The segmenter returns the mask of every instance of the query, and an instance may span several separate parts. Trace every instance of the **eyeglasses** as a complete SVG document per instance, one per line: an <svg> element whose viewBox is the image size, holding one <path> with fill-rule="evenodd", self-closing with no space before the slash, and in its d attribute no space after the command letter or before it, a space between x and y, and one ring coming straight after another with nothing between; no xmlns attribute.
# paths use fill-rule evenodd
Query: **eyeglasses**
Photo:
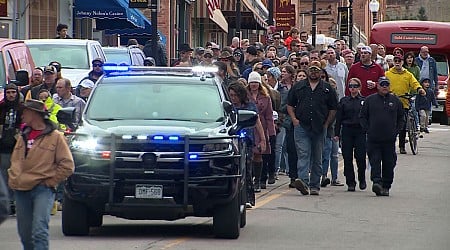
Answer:
<svg viewBox="0 0 450 250"><path fill-rule="evenodd" d="M391 84L389 82L383 81L378 84L382 87L387 87Z"/></svg>
<svg viewBox="0 0 450 250"><path fill-rule="evenodd" d="M401 62L401 60L399 59L394 59L394 62Z"/></svg>
<svg viewBox="0 0 450 250"><path fill-rule="evenodd" d="M358 88L361 86L358 84L349 84L348 87L351 88Z"/></svg>
<svg viewBox="0 0 450 250"><path fill-rule="evenodd" d="M102 64L92 64L93 67L101 67L104 65Z"/></svg>
<svg viewBox="0 0 450 250"><path fill-rule="evenodd" d="M273 39L277 40L281 39L281 37L273 37Z"/></svg>
<svg viewBox="0 0 450 250"><path fill-rule="evenodd" d="M206 58L211 58L213 57L209 54L207 54L202 57Z"/></svg>
<svg viewBox="0 0 450 250"><path fill-rule="evenodd" d="M306 62L300 62L300 65L308 65L310 63Z"/></svg>

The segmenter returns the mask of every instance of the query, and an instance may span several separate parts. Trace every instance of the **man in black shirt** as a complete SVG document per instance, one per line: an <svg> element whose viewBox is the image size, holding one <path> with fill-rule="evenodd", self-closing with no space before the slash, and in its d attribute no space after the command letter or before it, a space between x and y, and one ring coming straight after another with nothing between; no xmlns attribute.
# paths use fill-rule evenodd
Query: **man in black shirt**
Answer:
<svg viewBox="0 0 450 250"><path fill-rule="evenodd" d="M361 110L360 117L360 122L364 131L367 131L367 152L371 168L371 179L373 183L372 190L377 196L389 196L389 190L393 182L394 174L394 168L396 164L397 156L395 150L395 144L397 136L404 123L403 110L402 104L398 97L390 93L390 81L385 77L380 77L377 84L377 93L367 97Z"/></svg>
<svg viewBox="0 0 450 250"><path fill-rule="evenodd" d="M337 106L336 92L328 83L320 79L321 65L317 60L310 63L308 79L299 82L293 86L288 96L288 105L287 109L294 126L294 139L296 144L298 160L297 162L298 174L299 179L295 180L294 185L303 195L309 194L318 196L320 188L320 179L322 175L322 153L326 130L335 117ZM309 175L309 170L311 166L311 175Z"/></svg>

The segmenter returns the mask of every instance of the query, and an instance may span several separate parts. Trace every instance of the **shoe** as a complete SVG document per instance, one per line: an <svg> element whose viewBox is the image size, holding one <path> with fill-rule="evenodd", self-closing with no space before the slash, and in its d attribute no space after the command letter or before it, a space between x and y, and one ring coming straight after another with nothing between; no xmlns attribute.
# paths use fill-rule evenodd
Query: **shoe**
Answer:
<svg viewBox="0 0 450 250"><path fill-rule="evenodd" d="M296 179L291 179L290 181L289 188L295 188L294 184L295 180Z"/></svg>
<svg viewBox="0 0 450 250"><path fill-rule="evenodd" d="M406 151L404 147L401 147L400 150L400 154L406 154Z"/></svg>
<svg viewBox="0 0 450 250"><path fill-rule="evenodd" d="M10 211L11 212L8 214L12 216L16 214L16 208L15 203L14 201L10 201Z"/></svg>
<svg viewBox="0 0 450 250"><path fill-rule="evenodd" d="M383 188L381 194L381 196L389 196L389 189L387 188Z"/></svg>
<svg viewBox="0 0 450 250"><path fill-rule="evenodd" d="M57 212L58 204L57 203L59 202L55 201L54 201L50 214L53 215L55 215Z"/></svg>
<svg viewBox="0 0 450 250"><path fill-rule="evenodd" d="M261 192L261 187L259 182L258 182L254 184L254 192L257 193Z"/></svg>
<svg viewBox="0 0 450 250"><path fill-rule="evenodd" d="M330 179L326 177L322 177L321 186L321 187L325 187L331 183Z"/></svg>
<svg viewBox="0 0 450 250"><path fill-rule="evenodd" d="M249 209L253 208L253 207L251 203L248 202L245 204L247 209Z"/></svg>
<svg viewBox="0 0 450 250"><path fill-rule="evenodd" d="M423 138L423 134L421 133L419 133L419 138Z"/></svg>
<svg viewBox="0 0 450 250"><path fill-rule="evenodd" d="M382 188L381 184L378 183L374 183L372 187L372 191L377 195L375 196L381 196L383 191L383 186Z"/></svg>
<svg viewBox="0 0 450 250"><path fill-rule="evenodd" d="M424 132L426 133L430 133L428 129L429 128L424 128Z"/></svg>
<svg viewBox="0 0 450 250"><path fill-rule="evenodd" d="M295 188L299 191L304 195L308 195L309 193L307 185L300 179L296 179L293 184Z"/></svg>
<svg viewBox="0 0 450 250"><path fill-rule="evenodd" d="M310 189L310 195L319 195L319 190L315 188L311 188L313 189Z"/></svg>
<svg viewBox="0 0 450 250"><path fill-rule="evenodd" d="M361 181L360 180L359 185L360 190L365 190L367 187L366 181Z"/></svg>
<svg viewBox="0 0 450 250"><path fill-rule="evenodd" d="M260 188L262 189L266 189L267 187L265 182L261 183L260 184Z"/></svg>
<svg viewBox="0 0 450 250"><path fill-rule="evenodd" d="M59 201L57 203L57 209L58 211L62 211L62 203L63 202Z"/></svg>
<svg viewBox="0 0 450 250"><path fill-rule="evenodd" d="M355 190L355 185L349 185L347 191L352 192L356 191Z"/></svg>
<svg viewBox="0 0 450 250"><path fill-rule="evenodd" d="M335 180L331 182L331 186L344 186L344 185L342 182L341 184L339 180Z"/></svg>
<svg viewBox="0 0 450 250"><path fill-rule="evenodd" d="M267 183L268 184L275 184L276 180L275 175L269 175L269 177Z"/></svg>

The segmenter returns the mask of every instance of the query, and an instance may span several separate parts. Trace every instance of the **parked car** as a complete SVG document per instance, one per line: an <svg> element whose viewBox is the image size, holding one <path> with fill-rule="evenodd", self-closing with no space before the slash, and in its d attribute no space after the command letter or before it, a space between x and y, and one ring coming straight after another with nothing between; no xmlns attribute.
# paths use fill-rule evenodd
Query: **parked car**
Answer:
<svg viewBox="0 0 450 250"><path fill-rule="evenodd" d="M107 58L107 62L119 64L124 63L128 65L137 66L143 66L144 64L145 55L143 52L139 47L135 46L131 46L127 47L103 47L103 49L105 53Z"/></svg>
<svg viewBox="0 0 450 250"><path fill-rule="evenodd" d="M3 100L4 91L3 89L7 83L16 80L16 72L21 69L26 70L28 73L29 78L31 78L32 70L34 69L35 65L30 51L24 42L19 40L4 39L0 39L0 79L1 82L0 87L0 101ZM22 84L16 84L19 85L25 85L29 83L24 83Z"/></svg>
<svg viewBox="0 0 450 250"><path fill-rule="evenodd" d="M25 42L28 46L35 61L37 66L42 67L47 65L53 61L58 61L62 67L62 76L71 80L72 87L76 87L84 77L88 76L88 74L92 69L91 61L96 58L101 58L106 62L106 56L99 42L92 40L70 39L32 39L30 40L25 40Z"/></svg>

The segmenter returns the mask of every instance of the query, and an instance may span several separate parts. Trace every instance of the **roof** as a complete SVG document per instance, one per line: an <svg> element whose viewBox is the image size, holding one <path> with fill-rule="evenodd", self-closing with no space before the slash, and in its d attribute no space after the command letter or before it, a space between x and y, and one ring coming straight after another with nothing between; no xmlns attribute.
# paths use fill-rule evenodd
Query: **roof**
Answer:
<svg viewBox="0 0 450 250"><path fill-rule="evenodd" d="M23 41L27 44L56 44L75 45L84 45L90 43L99 43L99 42L94 40L80 39L28 39L30 40L25 40Z"/></svg>

